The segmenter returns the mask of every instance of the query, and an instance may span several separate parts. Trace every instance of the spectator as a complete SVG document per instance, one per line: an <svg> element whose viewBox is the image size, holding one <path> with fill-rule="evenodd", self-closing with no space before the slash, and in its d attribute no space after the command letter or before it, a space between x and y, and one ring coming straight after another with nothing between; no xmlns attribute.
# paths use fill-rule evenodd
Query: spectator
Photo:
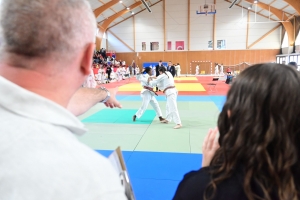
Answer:
<svg viewBox="0 0 300 200"><path fill-rule="evenodd" d="M0 158L0 199L12 199L16 200L27 199L33 200L50 199L72 199L89 200L94 199L113 200L126 199L119 177L109 161L78 141L75 135L82 135L85 131L82 123L65 108L67 108L78 114L93 103L100 98L90 99L92 96L83 96L89 102L83 106L79 106L81 110L74 109L74 105L81 99L86 91L98 91L103 101L107 106L114 107L117 102L113 94L109 95L106 89L93 89L85 88L78 90L91 71L96 25L96 21L88 2L84 0L62 0L58 1L30 0L11 0L3 1L0 15L3 38L0 55L0 114L0 149L1 153Z"/></svg>
<svg viewBox="0 0 300 200"><path fill-rule="evenodd" d="M294 67L297 71L298 70L298 66L296 62L291 62L287 65Z"/></svg>
<svg viewBox="0 0 300 200"><path fill-rule="evenodd" d="M287 68L283 65L277 64L259 64L245 69L233 84L228 94L227 99L218 120L218 128L219 129L210 130L204 141L202 149L203 153L202 170L187 173L179 185L174 200L196 200L209 199L218 200L222 199L235 200L257 199L272 200L298 200L300 196L300 145L300 131L299 127L300 121L300 92L299 88L300 82L300 74L292 68ZM218 130L220 135L218 140Z"/></svg>

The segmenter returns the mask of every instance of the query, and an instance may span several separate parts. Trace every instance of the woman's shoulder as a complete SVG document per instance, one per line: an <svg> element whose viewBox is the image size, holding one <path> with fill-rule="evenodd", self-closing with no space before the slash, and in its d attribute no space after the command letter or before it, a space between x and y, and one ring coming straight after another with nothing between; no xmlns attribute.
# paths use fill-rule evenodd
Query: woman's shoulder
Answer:
<svg viewBox="0 0 300 200"><path fill-rule="evenodd" d="M184 200L195 199L200 200L204 199L204 195L208 185L209 185L212 180L212 176L210 172L210 167L204 167L197 171L193 171L186 174L183 179L180 183L178 187L175 195L174 200ZM217 186L217 190L216 195L214 199L220 200L227 199L227 197L231 197L228 199L237 199L241 200L245 199L245 197L242 186L242 174L237 172Z"/></svg>

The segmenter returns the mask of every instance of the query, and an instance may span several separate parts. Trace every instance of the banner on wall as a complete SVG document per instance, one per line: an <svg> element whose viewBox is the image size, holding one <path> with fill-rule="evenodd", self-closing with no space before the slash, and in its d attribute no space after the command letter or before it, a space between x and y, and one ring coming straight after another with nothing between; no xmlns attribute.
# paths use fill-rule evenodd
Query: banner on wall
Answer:
<svg viewBox="0 0 300 200"><path fill-rule="evenodd" d="M173 42L169 41L167 43L167 50L172 50L172 43Z"/></svg>
<svg viewBox="0 0 300 200"><path fill-rule="evenodd" d="M142 51L146 51L146 42L142 42Z"/></svg>
<svg viewBox="0 0 300 200"><path fill-rule="evenodd" d="M184 50L184 41L176 41L175 46L176 44L176 50Z"/></svg>

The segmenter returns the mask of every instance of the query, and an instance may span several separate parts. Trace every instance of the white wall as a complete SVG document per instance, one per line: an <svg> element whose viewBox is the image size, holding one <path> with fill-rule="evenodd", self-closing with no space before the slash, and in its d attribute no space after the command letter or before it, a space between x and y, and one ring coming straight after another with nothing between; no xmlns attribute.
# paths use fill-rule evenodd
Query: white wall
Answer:
<svg viewBox="0 0 300 200"><path fill-rule="evenodd" d="M208 16L202 15L198 15L197 16L196 11L201 9L200 8L199 0L191 0L190 13L190 50L207 50L208 48L208 41L213 40L213 15L206 15ZM207 3L212 5L213 1L214 0L208 0Z"/></svg>
<svg viewBox="0 0 300 200"><path fill-rule="evenodd" d="M261 23L250 23L249 26L249 34L248 38L249 44L250 45L256 41L264 35L274 28L280 24L278 23L264 23L270 21L262 16L256 15L256 19L255 20L255 15L254 13L250 13L250 22L263 22ZM251 48L252 49L279 49L281 44L280 45L281 35L280 37L281 28L279 27L274 31L258 43Z"/></svg>
<svg viewBox="0 0 300 200"><path fill-rule="evenodd" d="M186 0L167 0L166 3L166 41L171 41L172 43L172 50L176 50L175 43L177 41L184 41L184 50L187 50L188 46L187 44L188 34L188 25L187 27L188 21L188 5ZM166 49L167 51L167 46Z"/></svg>
<svg viewBox="0 0 300 200"><path fill-rule="evenodd" d="M242 16L242 8L235 6L228 10L230 3L223 0L217 0L216 7L217 11L216 18L216 40L226 40L226 49L231 50L237 50L246 49L247 21L247 10L244 8ZM163 8L163 1L151 7L152 13L145 11L140 13L135 16L136 44L135 48L137 52L142 52L142 42L146 42L146 51L150 51L150 42L159 42L159 51L164 51ZM172 44L172 51L175 51L175 41L184 41L185 45L184 49L188 50L188 0L166 0L166 43L171 40ZM205 1L191 0L190 13L190 51L203 50L208 50L208 41L213 40L213 15L197 15L195 10L199 10L200 5L203 5ZM110 29L114 33L132 48L134 49L133 35L133 20L131 18ZM254 42L279 24L277 23L251 23L249 31L249 45ZM280 27L278 29L265 38L257 44L250 49L280 49ZM133 52L108 33L109 50L114 50L118 52ZM267 21L268 19L258 16L256 21ZM213 4L213 0L206 0L206 4ZM254 14L250 14L250 21L254 21ZM167 46L164 48L167 50Z"/></svg>

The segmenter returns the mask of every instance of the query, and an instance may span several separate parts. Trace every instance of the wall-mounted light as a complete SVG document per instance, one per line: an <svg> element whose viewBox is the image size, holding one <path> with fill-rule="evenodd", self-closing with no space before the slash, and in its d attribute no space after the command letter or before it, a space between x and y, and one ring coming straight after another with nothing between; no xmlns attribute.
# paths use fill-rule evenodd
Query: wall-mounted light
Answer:
<svg viewBox="0 0 300 200"><path fill-rule="evenodd" d="M253 0L255 1L252 3L256 4L260 1L256 0Z"/></svg>

